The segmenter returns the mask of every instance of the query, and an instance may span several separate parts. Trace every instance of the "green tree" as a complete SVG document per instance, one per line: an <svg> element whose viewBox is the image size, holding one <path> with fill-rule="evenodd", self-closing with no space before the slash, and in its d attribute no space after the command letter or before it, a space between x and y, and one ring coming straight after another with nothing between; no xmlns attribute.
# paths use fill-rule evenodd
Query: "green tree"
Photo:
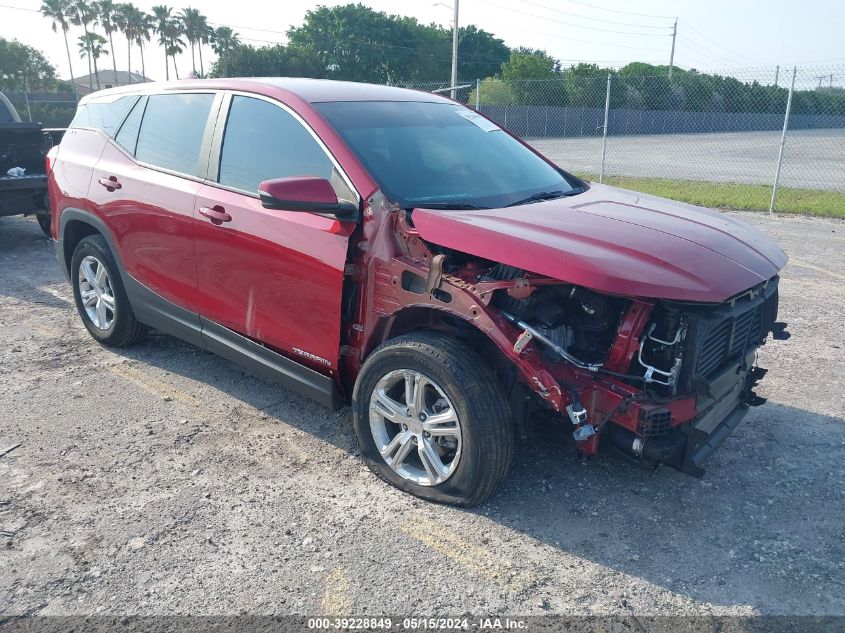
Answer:
<svg viewBox="0 0 845 633"><path fill-rule="evenodd" d="M222 62L222 77L229 77L228 61L232 54L240 45L238 34L228 27L218 27L214 32L211 39L211 45L213 50L220 57L219 61Z"/></svg>
<svg viewBox="0 0 845 633"><path fill-rule="evenodd" d="M82 26L85 34L86 41L88 41L89 29L89 25L93 26L97 24L98 15L96 5L86 0L73 0L70 6L71 10L71 23L78 26ZM90 54L86 54L88 63L89 89L93 90L92 58Z"/></svg>
<svg viewBox="0 0 845 633"><path fill-rule="evenodd" d="M464 80L487 77L497 74L504 63L509 60L511 52L509 48L503 41L487 31L479 29L473 24L459 29L458 58L458 80Z"/></svg>
<svg viewBox="0 0 845 633"><path fill-rule="evenodd" d="M45 88L55 83L55 69L40 51L30 46L23 44L16 40L10 40L0 37L0 88L9 91L28 91L34 88Z"/></svg>
<svg viewBox="0 0 845 633"><path fill-rule="evenodd" d="M68 31L70 27L72 12L70 0L44 0L40 8L41 14L52 21L51 27L54 33L61 27L63 35L68 61L68 67L71 85L76 93L72 62L68 39Z"/></svg>
<svg viewBox="0 0 845 633"><path fill-rule="evenodd" d="M629 106L653 110L664 110L672 107L672 87L668 77L668 66L654 66L650 64L636 62L628 64L619 70L618 76L613 79L619 81L624 81L628 88L628 94ZM631 97L632 92L636 93L636 98Z"/></svg>
<svg viewBox="0 0 845 633"><path fill-rule="evenodd" d="M93 62L94 74L96 78L97 90L101 89L97 61L102 56L108 55L109 51L105 47L107 40L102 36L97 33L90 32L79 37L78 42L80 57L88 56Z"/></svg>
<svg viewBox="0 0 845 633"><path fill-rule="evenodd" d="M200 14L196 26L197 44L200 66L200 76L204 77L205 75L203 57L203 46L210 44L213 29L208 23L207 17L201 14Z"/></svg>
<svg viewBox="0 0 845 633"><path fill-rule="evenodd" d="M567 99L559 62L543 51L524 48L520 48L512 51L508 60L501 67L501 78L508 84L510 91L518 104L533 105L564 105Z"/></svg>
<svg viewBox="0 0 845 633"><path fill-rule="evenodd" d="M170 24L172 21L172 9L164 5L157 5L152 7L154 31L158 34L158 41L165 52L166 80L169 80L169 50L170 40L169 40L171 29Z"/></svg>
<svg viewBox="0 0 845 633"><path fill-rule="evenodd" d="M506 81L533 79L556 79L561 68L559 62L543 51L530 49L522 47L511 51L509 59L501 67L501 77Z"/></svg>
<svg viewBox="0 0 845 633"><path fill-rule="evenodd" d="M142 70L142 75L146 78L144 49L145 43L151 41L151 36L154 31L155 25L153 16L142 11L138 10L135 16L135 43L139 46Z"/></svg>
<svg viewBox="0 0 845 633"><path fill-rule="evenodd" d="M316 70L310 57L295 47L280 44L272 46L256 47L249 45L241 45L236 47L212 64L210 71L211 76L219 77L226 76L226 72L234 76L315 76Z"/></svg>
<svg viewBox="0 0 845 633"><path fill-rule="evenodd" d="M192 70L196 74L196 64L195 53L196 47L200 45L200 41L204 34L207 28L207 19L201 14L199 10L191 8L186 8L181 11L179 17L183 31L191 49Z"/></svg>
<svg viewBox="0 0 845 633"><path fill-rule="evenodd" d="M448 75L450 54L445 38L445 30L436 26L422 26L413 18L387 15L360 4L350 4L336 7L321 7L307 12L303 24L288 31L289 44L314 60L317 76L329 78L380 83L435 79L431 76L436 72L438 80Z"/></svg>
<svg viewBox="0 0 845 633"><path fill-rule="evenodd" d="M498 78L492 77L488 77L481 81L479 86L480 94L476 95L476 90L471 91L468 98L468 103L472 105L478 102L482 105L517 105L517 99L512 90L509 83Z"/></svg>
<svg viewBox="0 0 845 633"><path fill-rule="evenodd" d="M121 17L119 9L112 0L100 0L95 2L100 24L107 36L109 41L109 48L111 55L113 67L115 85L118 85L116 59L114 54L113 33L119 30L119 24Z"/></svg>

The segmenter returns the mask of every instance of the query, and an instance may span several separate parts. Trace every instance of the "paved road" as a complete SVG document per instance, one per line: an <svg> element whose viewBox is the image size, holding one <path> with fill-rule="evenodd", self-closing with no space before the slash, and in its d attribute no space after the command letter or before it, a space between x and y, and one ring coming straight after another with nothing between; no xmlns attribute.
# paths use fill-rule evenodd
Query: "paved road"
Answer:
<svg viewBox="0 0 845 633"><path fill-rule="evenodd" d="M612 175L758 184L771 184L774 178L781 136L779 131L760 132L624 136L609 137L607 146L606 173ZM801 188L845 191L845 129L791 131L787 140L781 177L781 185ZM601 137L582 137L578 138L528 139L532 145L566 169L579 173L598 174L600 170L602 143Z"/></svg>
<svg viewBox="0 0 845 633"><path fill-rule="evenodd" d="M842 345L845 316L845 257L842 221L745 215L778 238L794 260L784 273L782 311L795 335L790 341L764 347L760 363L772 369L762 391L771 403L754 410L712 460L710 474L698 481L668 469L650 471L607 457L583 461L552 440L521 443L511 476L500 495L471 512L424 503L391 489L368 473L354 447L348 410L333 413L252 376L232 364L166 336L155 335L127 351L111 351L95 344L80 324L49 245L31 219L0 219L0 447L22 444L0 460L0 614L294 613L365 614L845 614L845 470L845 366Z"/></svg>

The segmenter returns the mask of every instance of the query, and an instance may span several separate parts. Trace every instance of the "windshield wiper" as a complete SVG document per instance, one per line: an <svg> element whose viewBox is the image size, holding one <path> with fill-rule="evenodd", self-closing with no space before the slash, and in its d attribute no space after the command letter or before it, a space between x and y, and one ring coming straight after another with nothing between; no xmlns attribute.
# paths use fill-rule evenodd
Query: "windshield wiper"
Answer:
<svg viewBox="0 0 845 633"><path fill-rule="evenodd" d="M576 187L566 191L555 190L557 191L542 191L510 204L506 206L510 207L563 197L568 197L583 193L584 189L583 187Z"/></svg>
<svg viewBox="0 0 845 633"><path fill-rule="evenodd" d="M417 205L410 205L414 208L453 210L475 210L488 209L489 207L480 206L468 203L452 202L427 202Z"/></svg>

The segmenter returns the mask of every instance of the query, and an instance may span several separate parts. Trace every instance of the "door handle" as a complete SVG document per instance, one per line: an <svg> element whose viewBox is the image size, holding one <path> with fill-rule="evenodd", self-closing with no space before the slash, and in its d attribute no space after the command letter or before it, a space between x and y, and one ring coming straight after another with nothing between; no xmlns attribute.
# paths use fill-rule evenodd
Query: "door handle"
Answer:
<svg viewBox="0 0 845 633"><path fill-rule="evenodd" d="M213 224L218 225L222 224L224 222L228 222L232 220L232 218L224 209L224 208L218 205L212 208L206 207L200 207L198 211L202 215L207 218L210 219Z"/></svg>
<svg viewBox="0 0 845 633"><path fill-rule="evenodd" d="M98 183L104 187L110 192L117 190L122 188L122 184L118 182L117 177L112 175L107 178L103 177L98 178Z"/></svg>

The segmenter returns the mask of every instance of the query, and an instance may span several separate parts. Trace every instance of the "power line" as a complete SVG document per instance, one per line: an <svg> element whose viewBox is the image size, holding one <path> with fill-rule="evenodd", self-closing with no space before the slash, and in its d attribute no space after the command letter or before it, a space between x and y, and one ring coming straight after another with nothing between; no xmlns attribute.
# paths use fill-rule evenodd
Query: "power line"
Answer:
<svg viewBox="0 0 845 633"><path fill-rule="evenodd" d="M735 65L731 61L724 57L718 58L711 55L695 45L688 39L684 39L679 37L678 42L688 48L693 55L710 60L711 61L724 66L731 66Z"/></svg>
<svg viewBox="0 0 845 633"><path fill-rule="evenodd" d="M480 0L484 3L505 10L532 17L549 22L553 22L567 26L610 33L628 35L636 35L656 37L668 37L670 33L649 33L630 31L625 31L615 30L577 24L526 12L518 9L499 4L490 0Z"/></svg>
<svg viewBox="0 0 845 633"><path fill-rule="evenodd" d="M648 17L662 19L676 19L672 16L658 15L633 12L607 8L578 0L566 0L567 2L584 6L598 10L614 13L643 17Z"/></svg>
<svg viewBox="0 0 845 633"><path fill-rule="evenodd" d="M692 31L700 37L709 42L709 43L718 47L735 57L749 61L758 65L760 61L735 52L709 37L688 23L684 22L684 26Z"/></svg>
<svg viewBox="0 0 845 633"><path fill-rule="evenodd" d="M0 4L0 8L4 8L35 13L40 13L40 11L36 9L32 9L23 7L14 6L12 5Z"/></svg>
<svg viewBox="0 0 845 633"><path fill-rule="evenodd" d="M503 27L513 31L535 35L539 35L549 37L554 37L565 40L567 42L575 42L617 47L629 49L655 51L664 52L664 48L650 47L630 45L626 45L602 41L574 38L567 36L562 38L551 33L519 28L511 26Z"/></svg>
<svg viewBox="0 0 845 633"><path fill-rule="evenodd" d="M566 11L528 0L522 0L523 3L553 12L581 19L603 23L641 28L670 30L671 26L660 25L636 24L628 22L621 22L588 16Z"/></svg>

